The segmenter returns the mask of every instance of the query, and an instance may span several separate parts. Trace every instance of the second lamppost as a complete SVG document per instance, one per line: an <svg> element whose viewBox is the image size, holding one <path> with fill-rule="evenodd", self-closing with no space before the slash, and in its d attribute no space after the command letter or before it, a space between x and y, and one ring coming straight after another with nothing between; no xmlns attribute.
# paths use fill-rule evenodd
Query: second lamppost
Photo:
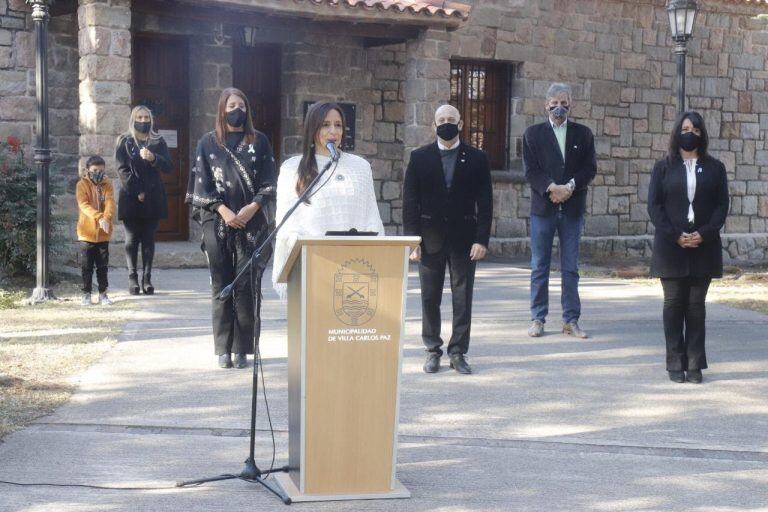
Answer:
<svg viewBox="0 0 768 512"><path fill-rule="evenodd" d="M697 0L669 0L667 4L667 9L672 37L675 43L675 53L677 56L677 87L678 111L682 112L686 110L685 82L686 68L687 42L691 38L698 9Z"/></svg>

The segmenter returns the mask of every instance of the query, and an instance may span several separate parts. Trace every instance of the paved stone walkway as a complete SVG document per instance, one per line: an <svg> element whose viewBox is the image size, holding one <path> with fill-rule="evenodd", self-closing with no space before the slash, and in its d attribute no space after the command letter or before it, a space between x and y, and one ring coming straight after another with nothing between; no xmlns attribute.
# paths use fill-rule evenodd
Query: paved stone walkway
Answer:
<svg viewBox="0 0 768 512"><path fill-rule="evenodd" d="M554 287L548 334L540 339L528 338L528 271L505 264L483 264L478 272L470 362L477 373L466 378L446 369L432 376L421 371L419 282L412 271L409 289L401 412L398 476L414 497L404 500L291 505L307 511L705 511L768 510L768 316L715 305L708 306L708 353L710 364L703 386L670 383L664 372L660 288L595 279L582 279L583 325L594 337L583 341L558 335L559 295ZM250 395L250 370L218 370L212 348L207 270L158 270L153 277L160 294L143 300L141 314L128 325L117 346L80 378L80 388L68 405L0 443L0 480L122 486L171 486L179 480L239 471L247 454ZM280 511L286 507L260 487L235 480L184 490L123 491L64 487L17 487L0 484L0 511ZM287 463L287 400L284 308L269 289L264 310L262 354L277 451L276 466ZM257 452L261 469L269 467L272 446L262 400L259 411ZM115 271L111 282L122 283L125 277Z"/></svg>

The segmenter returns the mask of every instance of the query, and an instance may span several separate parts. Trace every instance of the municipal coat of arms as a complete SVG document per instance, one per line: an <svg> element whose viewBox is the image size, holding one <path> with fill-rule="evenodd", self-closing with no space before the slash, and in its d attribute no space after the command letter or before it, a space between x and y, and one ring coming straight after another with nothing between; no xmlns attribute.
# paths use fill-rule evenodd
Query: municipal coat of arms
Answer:
<svg viewBox="0 0 768 512"><path fill-rule="evenodd" d="M378 296L378 274L368 261L361 259L353 259L344 263L335 275L334 282L334 312L338 319L346 325L356 326L365 324L375 316Z"/></svg>

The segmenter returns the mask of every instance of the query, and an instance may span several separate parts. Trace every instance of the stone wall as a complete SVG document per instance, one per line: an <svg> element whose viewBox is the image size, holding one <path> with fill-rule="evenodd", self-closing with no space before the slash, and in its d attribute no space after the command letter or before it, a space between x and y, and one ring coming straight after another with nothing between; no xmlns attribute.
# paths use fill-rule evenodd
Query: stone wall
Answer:
<svg viewBox="0 0 768 512"><path fill-rule="evenodd" d="M512 126L511 138L519 138L527 125L544 120L543 99L549 82L564 81L573 85L575 93L573 119L590 126L596 137L599 170L590 193L585 236L606 238L601 250L608 248L615 255L647 255L653 229L646 212L647 190L653 161L663 156L676 112L674 90L676 67L663 0L536 0L509 0L501 2L467 1L474 5L468 24L450 35L450 56L503 61L520 64L512 93L518 119ZM765 9L753 4L736 5L718 0L703 3L689 49L687 89L690 108L700 111L708 122L711 151L728 167L732 202L724 233L737 235L723 245L729 256L763 260L768 250L768 148L765 143L768 126L768 24L753 17ZM494 253L508 255L527 250L529 190L514 170L495 182Z"/></svg>

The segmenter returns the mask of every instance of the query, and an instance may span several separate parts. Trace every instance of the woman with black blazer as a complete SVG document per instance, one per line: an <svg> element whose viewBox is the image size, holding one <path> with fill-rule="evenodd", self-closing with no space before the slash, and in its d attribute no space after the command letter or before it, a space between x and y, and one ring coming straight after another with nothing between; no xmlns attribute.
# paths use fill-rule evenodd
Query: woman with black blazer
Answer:
<svg viewBox="0 0 768 512"><path fill-rule="evenodd" d="M703 117L698 112L685 112L679 115L670 137L668 156L655 164L650 183L648 201L648 212L655 229L651 269L651 276L660 277L664 293L663 322L666 341L666 362L671 381L701 383L703 369L707 368L705 349L705 299L711 279L722 277L722 250L719 232L725 222L729 207L728 185L725 165L707 153L708 136Z"/></svg>
<svg viewBox="0 0 768 512"><path fill-rule="evenodd" d="M171 169L171 161L166 142L155 130L151 111L145 106L140 105L133 108L130 116L128 131L119 137L116 146L116 156L117 168L121 183L118 206L118 218L123 222L125 233L125 247L129 276L129 293L136 296L140 289L137 271L138 250L141 245L142 269L141 290L146 294L154 294L154 287L151 282L151 276L155 245L155 232L161 219L167 218L168 214L166 194L160 173L169 173Z"/></svg>

